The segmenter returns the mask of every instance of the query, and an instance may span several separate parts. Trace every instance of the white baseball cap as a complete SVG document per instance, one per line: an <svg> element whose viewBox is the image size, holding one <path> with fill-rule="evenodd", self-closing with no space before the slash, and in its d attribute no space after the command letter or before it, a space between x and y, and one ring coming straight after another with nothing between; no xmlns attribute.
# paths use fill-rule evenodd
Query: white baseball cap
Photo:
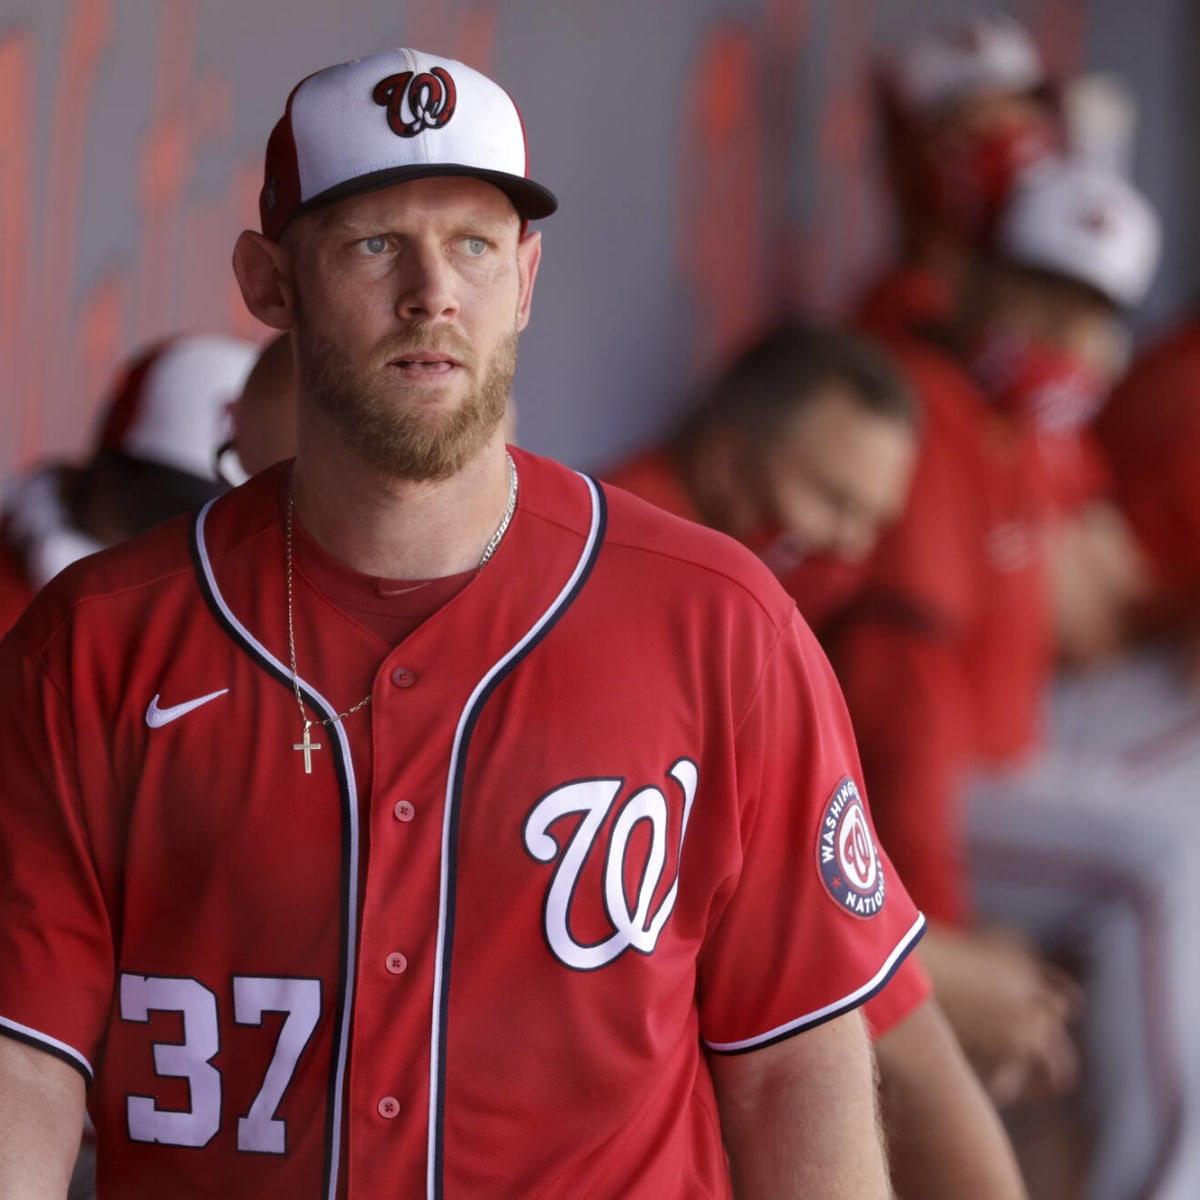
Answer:
<svg viewBox="0 0 1200 1200"><path fill-rule="evenodd" d="M463 175L481 178L505 191L524 220L548 216L558 208L554 194L528 178L528 156L523 122L515 103L503 88L463 63L401 47L324 69L296 85L268 142L264 185L259 199L263 234L277 239L291 216L356 194L427 176Z"/></svg>
<svg viewBox="0 0 1200 1200"><path fill-rule="evenodd" d="M99 448L117 450L132 457L170 467L205 480L216 481L215 452L227 433L229 405L238 398L259 351L253 343L222 335L188 335L158 344L133 361L120 381L105 414L98 441Z"/></svg>
<svg viewBox="0 0 1200 1200"><path fill-rule="evenodd" d="M1030 92L1044 84L1045 75L1038 49L1024 27L1003 14L989 14L954 21L930 30L894 59L891 74L898 99L912 112L927 112L956 100L987 92Z"/></svg>
<svg viewBox="0 0 1200 1200"><path fill-rule="evenodd" d="M1118 306L1131 307L1141 302L1148 291L1159 260L1161 235L1158 217L1144 197L1116 173L1081 160L1059 158L1046 160L1023 173L1002 215L997 232L996 248L1001 256L1013 262L1050 271L1091 286Z"/></svg>

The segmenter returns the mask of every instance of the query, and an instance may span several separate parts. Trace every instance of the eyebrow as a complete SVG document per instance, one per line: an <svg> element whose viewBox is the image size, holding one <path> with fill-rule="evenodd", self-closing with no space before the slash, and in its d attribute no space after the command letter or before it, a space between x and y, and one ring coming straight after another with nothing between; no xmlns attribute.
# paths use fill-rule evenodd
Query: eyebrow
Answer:
<svg viewBox="0 0 1200 1200"><path fill-rule="evenodd" d="M396 222L381 214L379 220L368 220L364 218L327 212L319 226L325 230L332 230L339 235L351 237L363 237L384 233L397 233L404 236L403 221ZM448 230L464 234L474 231L499 234L510 226L510 214L499 215L467 215L447 226Z"/></svg>

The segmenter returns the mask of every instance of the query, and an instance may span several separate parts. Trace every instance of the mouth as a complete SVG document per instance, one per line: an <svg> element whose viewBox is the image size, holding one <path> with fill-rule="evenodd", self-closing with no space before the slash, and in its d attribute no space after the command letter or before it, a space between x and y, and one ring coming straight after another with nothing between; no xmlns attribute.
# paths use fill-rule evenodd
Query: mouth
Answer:
<svg viewBox="0 0 1200 1200"><path fill-rule="evenodd" d="M413 352L389 360L389 366L411 377L445 377L460 367L461 363L450 355L436 352Z"/></svg>

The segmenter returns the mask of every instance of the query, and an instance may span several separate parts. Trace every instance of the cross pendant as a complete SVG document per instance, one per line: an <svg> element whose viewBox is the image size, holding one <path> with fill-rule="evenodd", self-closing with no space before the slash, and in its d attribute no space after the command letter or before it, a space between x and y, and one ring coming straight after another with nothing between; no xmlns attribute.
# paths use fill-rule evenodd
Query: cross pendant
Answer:
<svg viewBox="0 0 1200 1200"><path fill-rule="evenodd" d="M321 744L312 742L310 736L310 729L307 723L304 729L302 742L292 746L293 750L302 751L304 755L305 773L312 774L311 756L312 751L322 749Z"/></svg>

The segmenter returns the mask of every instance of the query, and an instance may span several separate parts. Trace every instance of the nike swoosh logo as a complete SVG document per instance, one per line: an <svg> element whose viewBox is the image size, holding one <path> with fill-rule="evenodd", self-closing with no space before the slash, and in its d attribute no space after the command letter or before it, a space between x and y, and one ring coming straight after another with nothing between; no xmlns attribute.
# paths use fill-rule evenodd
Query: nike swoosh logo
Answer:
<svg viewBox="0 0 1200 1200"><path fill-rule="evenodd" d="M168 724L221 696L227 694L229 689L225 688L194 699L166 708L160 708L158 702L161 696L157 693L150 702L145 715L146 724L151 728L159 728Z"/></svg>

